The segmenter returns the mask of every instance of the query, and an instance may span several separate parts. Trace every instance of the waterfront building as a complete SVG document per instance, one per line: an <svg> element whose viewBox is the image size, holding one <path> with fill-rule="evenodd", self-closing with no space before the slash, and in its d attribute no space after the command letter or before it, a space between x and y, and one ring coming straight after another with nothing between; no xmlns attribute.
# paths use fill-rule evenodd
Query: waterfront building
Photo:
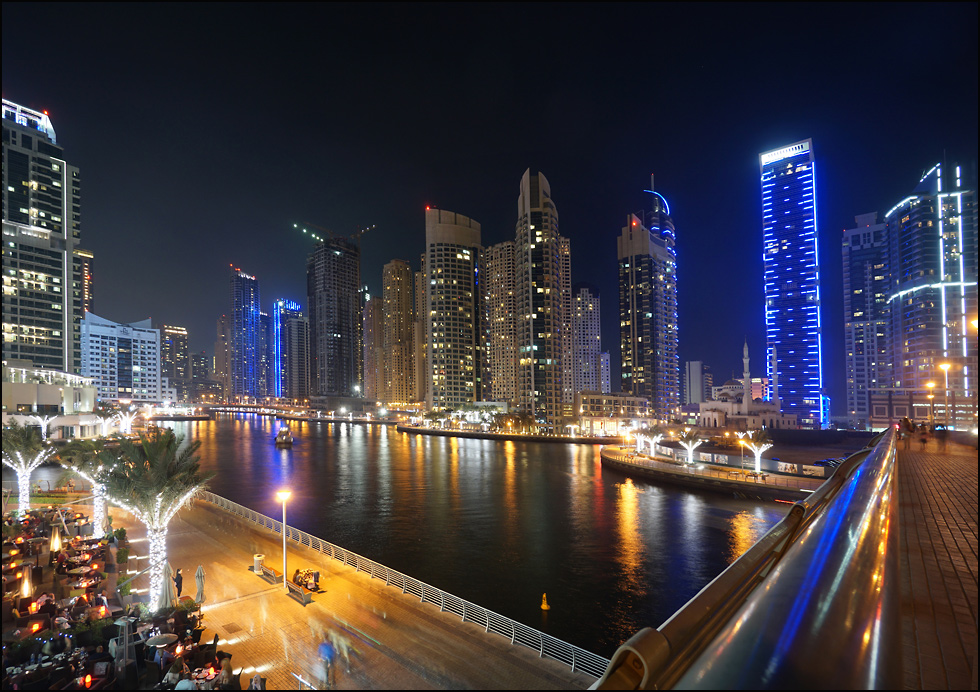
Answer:
<svg viewBox="0 0 980 692"><path fill-rule="evenodd" d="M160 330L153 328L149 319L131 323L116 323L91 313L86 313L83 319L81 333L82 375L92 378L99 401L143 403L159 403L175 400L175 393L162 373Z"/></svg>
<svg viewBox="0 0 980 692"><path fill-rule="evenodd" d="M223 400L223 388L220 381L215 379L205 350L199 353L191 355L191 362L192 378L191 393L192 401L203 403L217 403Z"/></svg>
<svg viewBox="0 0 980 692"><path fill-rule="evenodd" d="M360 247L354 240L340 237L332 237L318 242L307 261L307 283L310 337L310 369L311 395L335 397L360 397L363 377L362 329L363 298L360 280Z"/></svg>
<svg viewBox="0 0 980 692"><path fill-rule="evenodd" d="M430 410L456 409L481 400L482 368L480 256L481 252L480 224L465 216L449 211L427 208L425 213L426 247L423 270L426 274L424 315L428 315L427 330L427 381L426 404Z"/></svg>
<svg viewBox="0 0 980 692"><path fill-rule="evenodd" d="M603 392L602 353L600 339L600 304L598 290L592 285L581 283L574 286L573 293L571 329L572 335L571 357L572 361L572 387L574 392L586 391Z"/></svg>
<svg viewBox="0 0 980 692"><path fill-rule="evenodd" d="M889 387L927 392L931 383L937 399L950 399L949 408L953 411L968 401L973 411L967 417L951 416L950 425L976 427L977 373L977 281L978 241L976 191L965 184L959 166L937 164L922 177L912 193L895 205L885 216L888 257L889 357L893 368Z"/></svg>
<svg viewBox="0 0 980 692"><path fill-rule="evenodd" d="M710 370L702 361L686 361L685 366L684 393L684 404L693 404L702 402L712 397Z"/></svg>
<svg viewBox="0 0 980 692"><path fill-rule="evenodd" d="M366 298L363 311L363 349L364 393L365 398L369 400L381 400L384 390L384 355L383 342L384 326L383 303L379 297L366 294Z"/></svg>
<svg viewBox="0 0 980 692"><path fill-rule="evenodd" d="M269 395L276 398L285 398L299 401L307 399L309 395L309 386L308 321L299 303L284 299L274 301L271 321L272 381Z"/></svg>
<svg viewBox="0 0 980 692"><path fill-rule="evenodd" d="M394 259L383 267L383 293L382 297L383 313L383 392L379 398L387 404L405 404L415 401L414 331L414 274L406 260Z"/></svg>
<svg viewBox="0 0 980 692"><path fill-rule="evenodd" d="M566 426L571 429L572 434L595 436L619 436L650 423L650 403L648 399L621 393L605 393L594 391L578 391L575 396L574 404L576 415L575 424Z"/></svg>
<svg viewBox="0 0 980 692"><path fill-rule="evenodd" d="M258 279L232 266L230 277L230 308L229 359L230 401L240 402L246 398L253 398L260 395L259 385L261 358L260 331L261 327L260 314L260 296Z"/></svg>
<svg viewBox="0 0 980 692"><path fill-rule="evenodd" d="M187 329L183 327L163 324L160 328L161 340L161 374L168 379L175 392L177 402L191 402L191 388L192 384L190 354L189 350Z"/></svg>
<svg viewBox="0 0 980 692"><path fill-rule="evenodd" d="M889 314L888 296L889 292L888 247L885 223L878 223L876 211L855 216L855 228L844 229L842 246L846 393L848 422L851 427L865 428L871 415L870 396L873 391L890 385L891 366L887 335Z"/></svg>
<svg viewBox="0 0 980 692"><path fill-rule="evenodd" d="M747 341L743 346L743 375L741 379L728 381L722 387L714 389L714 398L698 403L697 424L702 427L727 428L746 431L764 428L793 429L799 427L797 415L782 411L777 377L771 381L771 390L767 378L753 378L750 371ZM778 371L770 363L770 371Z"/></svg>
<svg viewBox="0 0 980 692"><path fill-rule="evenodd" d="M13 420L24 426L35 426L39 424L38 417L58 416L50 421L49 439L61 439L99 435L99 419L92 414L96 404L96 390L92 378L44 368L37 368L28 360L10 359L3 361L2 376L2 426L7 427Z"/></svg>
<svg viewBox="0 0 980 692"><path fill-rule="evenodd" d="M221 400L230 401L231 384L230 379L231 366L230 361L231 327L231 320L227 315L223 315L216 321L216 339L214 347L213 378L221 384Z"/></svg>
<svg viewBox="0 0 980 692"><path fill-rule="evenodd" d="M429 316L426 310L426 302L428 295L426 276L424 269L425 265L425 252L421 258L420 265L422 269L414 273L414 314L413 329L415 348L414 369L415 367L413 402L423 402L427 400L428 384L430 376L428 369L428 345L427 341Z"/></svg>
<svg viewBox="0 0 980 692"><path fill-rule="evenodd" d="M611 379L610 356L610 352L602 352L600 355L600 393L611 393Z"/></svg>
<svg viewBox="0 0 980 692"><path fill-rule="evenodd" d="M273 362L273 325L269 314L260 310L259 315L258 348L258 364L257 389L256 396L261 397L273 396L275 375L275 366Z"/></svg>
<svg viewBox="0 0 980 692"><path fill-rule="evenodd" d="M515 241L505 241L485 249L484 255L483 287L485 296L486 343L485 347L486 363L485 391L484 398L491 401L507 402L512 406L518 399L518 338L516 309L515 270Z"/></svg>
<svg viewBox="0 0 980 692"><path fill-rule="evenodd" d="M773 352L780 354L775 362L782 385L782 406L787 413L797 415L802 427L820 430L828 424L828 406L823 393L818 235L812 142L808 139L760 155L763 229L765 309L767 336L767 361L771 366ZM776 378L776 372L768 372L770 380Z"/></svg>
<svg viewBox="0 0 980 692"><path fill-rule="evenodd" d="M528 168L521 179L515 245L515 281L518 346L518 409L530 412L549 429L560 431L564 417L572 413L574 398L572 390L570 244L568 238L559 235L559 215L551 194L550 184L542 173L531 174Z"/></svg>
<svg viewBox="0 0 980 692"><path fill-rule="evenodd" d="M78 374L81 370L80 327L83 313L81 287L82 257L74 254L80 242L80 177L78 168L68 164L48 115L2 99L3 203L2 233L3 237L2 261L3 277L2 359L29 360L38 368Z"/></svg>
<svg viewBox="0 0 980 692"><path fill-rule="evenodd" d="M76 270L78 275L81 306L82 313L87 312L94 312L95 307L94 302L94 281L93 276L94 256L91 251L79 248L74 248L74 261L77 266Z"/></svg>
<svg viewBox="0 0 980 692"><path fill-rule="evenodd" d="M651 415L660 420L671 420L680 405L680 372L678 352L677 291L675 229L666 198L654 191L651 178L652 210L642 216L629 214L618 241L619 293L621 366L621 388L624 393L647 398L651 406Z"/></svg>

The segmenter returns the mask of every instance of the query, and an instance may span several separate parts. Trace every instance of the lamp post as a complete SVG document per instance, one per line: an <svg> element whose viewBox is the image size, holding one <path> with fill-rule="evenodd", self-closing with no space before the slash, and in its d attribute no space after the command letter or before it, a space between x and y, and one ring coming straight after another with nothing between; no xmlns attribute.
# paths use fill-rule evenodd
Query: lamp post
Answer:
<svg viewBox="0 0 980 692"><path fill-rule="evenodd" d="M287 562L286 539L286 502L289 498L292 492L288 490L279 490L276 495L277 499L282 503L283 509L282 531L283 543L283 570L284 590L288 591L288 587L286 586L287 574Z"/></svg>
<svg viewBox="0 0 980 692"><path fill-rule="evenodd" d="M926 387L928 388L928 393L927 397L930 401L930 424L934 425L935 421L934 412L934 393L935 383L931 381L926 383Z"/></svg>
<svg viewBox="0 0 980 692"><path fill-rule="evenodd" d="M944 417L945 426L948 430L949 424L949 393L948 372L950 367L951 367L949 363L943 363L938 366L943 370L945 379L945 394Z"/></svg>

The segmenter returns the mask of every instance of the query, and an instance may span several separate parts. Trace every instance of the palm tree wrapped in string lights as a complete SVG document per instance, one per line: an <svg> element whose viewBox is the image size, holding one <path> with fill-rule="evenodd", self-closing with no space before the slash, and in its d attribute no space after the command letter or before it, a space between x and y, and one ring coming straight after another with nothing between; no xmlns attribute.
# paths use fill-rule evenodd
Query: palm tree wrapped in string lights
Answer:
<svg viewBox="0 0 980 692"><path fill-rule="evenodd" d="M755 473L761 473L761 457L764 452L774 446L771 438L766 430L762 430L752 431L747 434L747 440L743 444L753 452L755 456L755 464L754 469Z"/></svg>
<svg viewBox="0 0 980 692"><path fill-rule="evenodd" d="M687 450L688 454L688 464L693 464L693 451L707 440L700 438L695 432L687 431L679 437L679 444Z"/></svg>
<svg viewBox="0 0 980 692"><path fill-rule="evenodd" d="M105 535L109 530L106 501L107 484L118 460L114 453L106 449L101 441L77 440L70 443L58 453L59 462L62 466L85 479L91 484L93 491L93 516L96 522L96 530Z"/></svg>
<svg viewBox="0 0 980 692"><path fill-rule="evenodd" d="M157 604L163 591L167 531L170 520L190 499L203 490L214 474L201 474L197 452L201 443L197 440L184 444L183 437L175 435L172 430L161 430L152 434L140 433L138 443L127 439L120 440L119 465L107 477L107 496L114 503L131 513L146 526L149 545L150 569L150 604Z"/></svg>
<svg viewBox="0 0 980 692"><path fill-rule="evenodd" d="M18 509L20 516L24 516L30 508L30 480L32 472L51 457L55 450L43 444L39 434L33 427L21 426L14 420L9 427L3 429L2 438L2 463L14 470L17 475L18 485Z"/></svg>

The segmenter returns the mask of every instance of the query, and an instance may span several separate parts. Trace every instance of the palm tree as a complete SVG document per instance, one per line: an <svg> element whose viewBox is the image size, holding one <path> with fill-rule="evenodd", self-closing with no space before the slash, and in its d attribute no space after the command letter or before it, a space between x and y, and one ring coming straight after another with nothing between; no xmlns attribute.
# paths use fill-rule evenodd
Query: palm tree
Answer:
<svg viewBox="0 0 980 692"><path fill-rule="evenodd" d="M679 442L688 452L688 463L693 465L693 451L695 449L706 441L698 436L697 432L688 431L679 437Z"/></svg>
<svg viewBox="0 0 980 692"><path fill-rule="evenodd" d="M112 472L118 461L116 455L106 449L101 441L75 440L70 443L58 453L59 461L63 467L87 480L93 487L93 515L97 523L95 528L102 535L107 534L109 529L106 502L106 485Z"/></svg>
<svg viewBox="0 0 980 692"><path fill-rule="evenodd" d="M772 439L765 429L748 432L747 441L742 444L747 447L755 454L755 465L754 469L756 473L761 473L761 459L762 453L774 446Z"/></svg>
<svg viewBox="0 0 980 692"><path fill-rule="evenodd" d="M111 501L130 512L146 526L149 545L150 569L150 604L156 604L162 594L166 556L166 538L169 521L193 496L202 491L214 474L201 474L197 452L201 441L196 440L184 445L182 436L178 437L170 430L161 430L152 434L140 433L138 443L127 439L120 442L119 464L107 478L107 495Z"/></svg>
<svg viewBox="0 0 980 692"><path fill-rule="evenodd" d="M99 404L92 413L98 418L99 418L102 429L102 437L109 437L109 428L112 424L117 419L119 414L115 411L102 404Z"/></svg>
<svg viewBox="0 0 980 692"><path fill-rule="evenodd" d="M43 463L54 453L54 449L43 444L37 430L31 427L21 426L14 420L11 425L3 430L2 437L2 460L3 464L13 469L17 474L19 494L18 509L20 516L25 516L30 506L30 480L32 472Z"/></svg>

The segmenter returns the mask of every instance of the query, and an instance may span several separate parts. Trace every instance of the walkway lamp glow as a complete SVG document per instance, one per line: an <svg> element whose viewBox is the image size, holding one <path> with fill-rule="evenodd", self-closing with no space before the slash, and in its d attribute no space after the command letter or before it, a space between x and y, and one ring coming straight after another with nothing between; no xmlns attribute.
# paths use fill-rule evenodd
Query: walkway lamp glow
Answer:
<svg viewBox="0 0 980 692"><path fill-rule="evenodd" d="M949 363L943 363L938 366L943 370L945 379L945 395L944 416L945 426L949 428L949 388L948 373L951 366Z"/></svg>
<svg viewBox="0 0 980 692"><path fill-rule="evenodd" d="M286 503L291 495L291 491L287 490L281 490L276 493L277 500L281 502L283 507L282 533L283 541L283 570L284 590L288 591L288 587L286 584L288 578L287 573L286 531Z"/></svg>

